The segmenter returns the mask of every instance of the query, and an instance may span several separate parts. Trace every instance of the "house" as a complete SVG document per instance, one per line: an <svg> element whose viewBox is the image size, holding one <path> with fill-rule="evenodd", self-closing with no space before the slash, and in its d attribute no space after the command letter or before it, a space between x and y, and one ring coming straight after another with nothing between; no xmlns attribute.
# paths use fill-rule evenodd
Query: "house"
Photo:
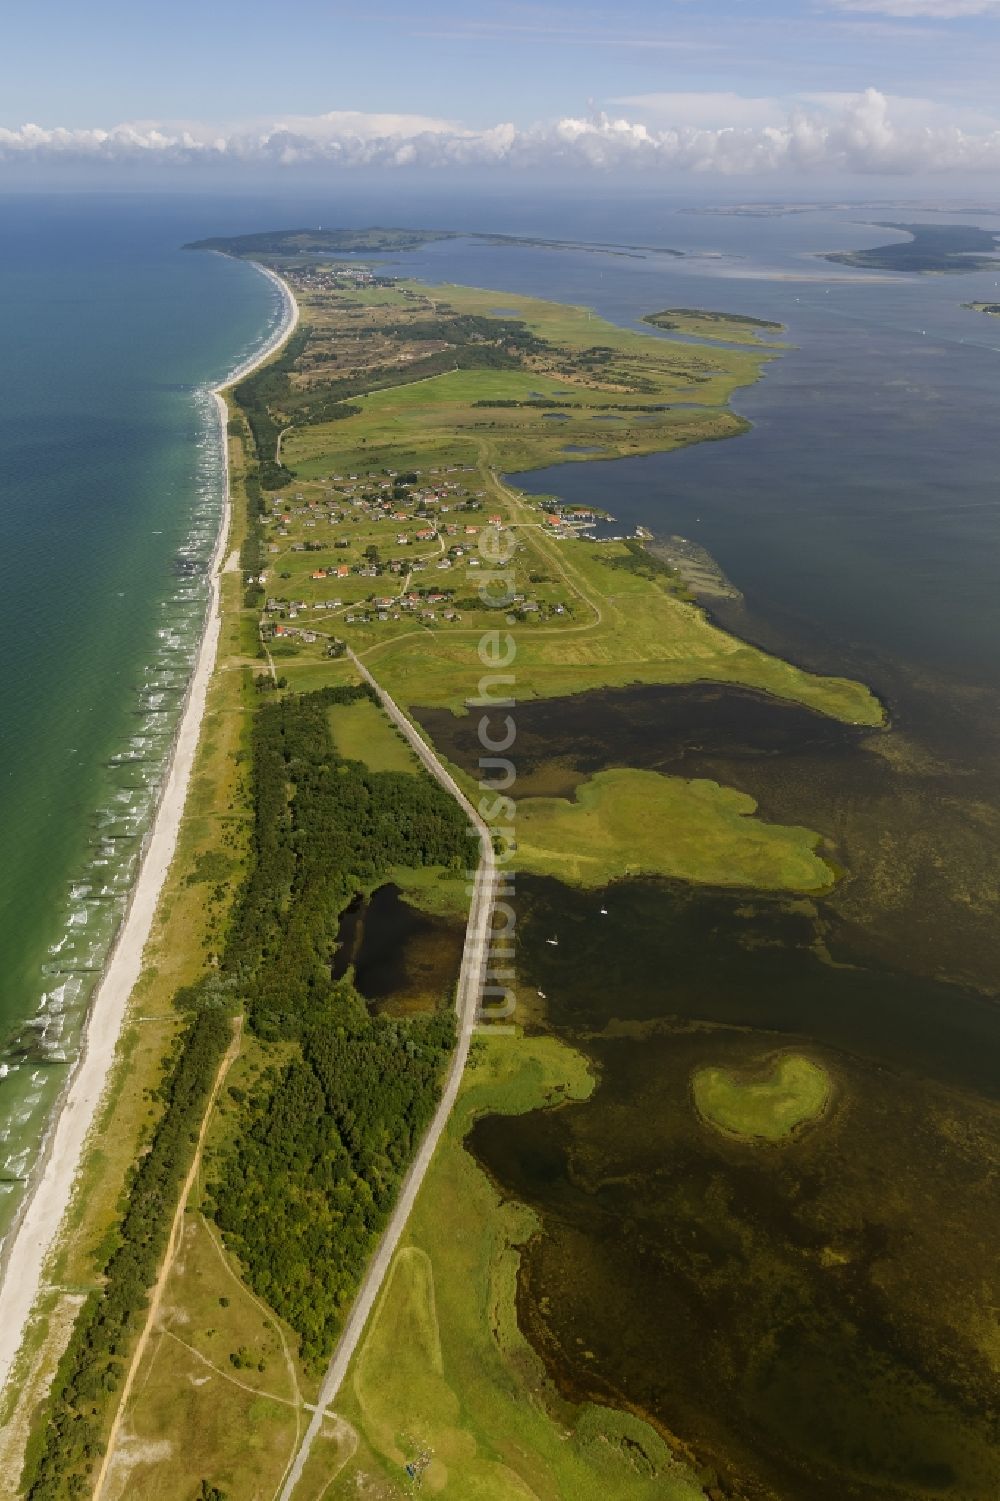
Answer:
<svg viewBox="0 0 1000 1501"><path fill-rule="evenodd" d="M350 566L347 564L339 564L336 570L336 576L339 578L343 578L349 576L350 570Z"/></svg>

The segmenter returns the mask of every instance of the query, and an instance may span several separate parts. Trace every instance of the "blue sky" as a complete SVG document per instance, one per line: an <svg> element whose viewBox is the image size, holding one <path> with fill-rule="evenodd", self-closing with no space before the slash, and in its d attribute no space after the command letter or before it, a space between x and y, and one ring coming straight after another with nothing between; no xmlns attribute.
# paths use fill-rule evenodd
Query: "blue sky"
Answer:
<svg viewBox="0 0 1000 1501"><path fill-rule="evenodd" d="M990 173L1000 167L1000 113L994 81L1000 76L1000 0L626 0L613 6L485 0L481 3L317 0L183 0L136 6L133 0L34 0L5 10L0 57L0 164L154 161L249 170L255 160L295 172L309 165L552 165L764 176L778 165L837 174Z"/></svg>

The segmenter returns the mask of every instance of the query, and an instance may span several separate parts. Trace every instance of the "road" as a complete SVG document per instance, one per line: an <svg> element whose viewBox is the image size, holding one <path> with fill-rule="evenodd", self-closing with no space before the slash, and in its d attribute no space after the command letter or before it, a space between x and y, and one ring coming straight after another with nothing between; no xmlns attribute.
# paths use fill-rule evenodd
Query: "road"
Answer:
<svg viewBox="0 0 1000 1501"><path fill-rule="evenodd" d="M481 856L475 878L456 999L458 1035L439 1104L401 1187L393 1213L360 1286L347 1321L327 1369L313 1415L279 1493L279 1501L290 1501L327 1411L337 1395L386 1276L430 1163L457 1097L479 1009L489 952L489 936L498 876L490 830L427 743L358 657L350 650L346 653L364 680L375 690L382 708L409 743L425 768L465 811L480 838Z"/></svg>

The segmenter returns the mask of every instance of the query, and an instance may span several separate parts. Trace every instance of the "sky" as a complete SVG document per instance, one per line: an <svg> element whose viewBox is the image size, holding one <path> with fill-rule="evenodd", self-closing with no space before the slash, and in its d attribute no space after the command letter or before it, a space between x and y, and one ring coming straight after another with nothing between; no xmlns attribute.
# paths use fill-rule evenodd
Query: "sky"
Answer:
<svg viewBox="0 0 1000 1501"><path fill-rule="evenodd" d="M1000 0L619 0L612 6L554 0L405 0L171 0L170 5L120 0L33 0L5 8L0 49L0 185L74 181L113 186L168 181L297 181L350 171L631 176L704 186L799 182L808 192L849 183L991 190L1000 186Z"/></svg>

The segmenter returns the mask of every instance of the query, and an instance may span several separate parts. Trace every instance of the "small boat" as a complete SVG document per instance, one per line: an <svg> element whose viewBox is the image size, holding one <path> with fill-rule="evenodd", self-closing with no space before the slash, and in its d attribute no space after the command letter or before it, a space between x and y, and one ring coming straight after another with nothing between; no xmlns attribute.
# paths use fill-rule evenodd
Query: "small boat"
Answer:
<svg viewBox="0 0 1000 1501"><path fill-rule="evenodd" d="M559 942L557 935L546 939L546 943L552 946L558 946Z"/></svg>
<svg viewBox="0 0 1000 1501"><path fill-rule="evenodd" d="M601 906L600 911L600 915L608 915L608 910L605 906Z"/></svg>
<svg viewBox="0 0 1000 1501"><path fill-rule="evenodd" d="M536 993L539 998L544 999L548 999L546 994L542 989L538 989Z"/></svg>

